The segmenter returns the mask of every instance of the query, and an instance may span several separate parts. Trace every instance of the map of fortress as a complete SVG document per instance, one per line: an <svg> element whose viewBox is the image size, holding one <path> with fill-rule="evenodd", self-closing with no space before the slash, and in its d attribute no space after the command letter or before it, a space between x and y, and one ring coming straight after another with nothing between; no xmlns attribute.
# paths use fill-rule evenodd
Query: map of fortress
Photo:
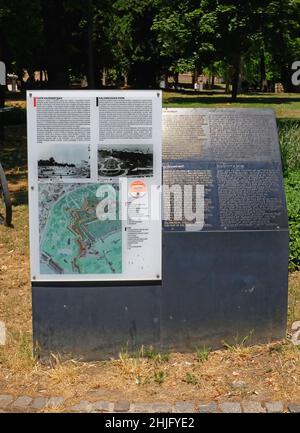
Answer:
<svg viewBox="0 0 300 433"><path fill-rule="evenodd" d="M122 227L120 219L110 220L99 220L96 215L96 208L100 200L96 195L100 184L63 184L59 183L51 184L39 184L40 256L40 274L117 274L122 272ZM117 214L119 197L118 184L114 184L116 195Z"/></svg>

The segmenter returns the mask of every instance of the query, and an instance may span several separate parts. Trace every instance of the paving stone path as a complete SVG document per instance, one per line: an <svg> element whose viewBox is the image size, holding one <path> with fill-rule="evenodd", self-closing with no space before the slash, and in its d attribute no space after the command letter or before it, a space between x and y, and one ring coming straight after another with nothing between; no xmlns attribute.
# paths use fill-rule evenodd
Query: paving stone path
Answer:
<svg viewBox="0 0 300 433"><path fill-rule="evenodd" d="M109 413L300 413L300 403L285 403L281 401L270 401L262 402L252 401L232 402L226 401L218 403L214 402L202 403L198 403L191 401L179 401L173 404L165 402L131 402L123 400L113 402L104 400L95 401L79 400L77 404L70 405L67 400L60 396L53 396L45 397L15 396L8 394L2 394L0 397L0 413L41 412L54 412Z"/></svg>

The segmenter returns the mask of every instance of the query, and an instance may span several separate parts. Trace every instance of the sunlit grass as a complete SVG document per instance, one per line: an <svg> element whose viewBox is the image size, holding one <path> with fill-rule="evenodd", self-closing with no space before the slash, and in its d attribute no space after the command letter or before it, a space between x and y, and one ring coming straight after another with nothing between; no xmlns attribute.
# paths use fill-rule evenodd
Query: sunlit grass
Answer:
<svg viewBox="0 0 300 433"><path fill-rule="evenodd" d="M292 93L276 94L272 93L266 94L240 94L236 102L232 102L230 95L219 93L197 93L191 90L192 91L176 92L163 92L163 106L165 107L216 108L268 108L274 110L277 118L289 118L300 119L300 94L296 93Z"/></svg>

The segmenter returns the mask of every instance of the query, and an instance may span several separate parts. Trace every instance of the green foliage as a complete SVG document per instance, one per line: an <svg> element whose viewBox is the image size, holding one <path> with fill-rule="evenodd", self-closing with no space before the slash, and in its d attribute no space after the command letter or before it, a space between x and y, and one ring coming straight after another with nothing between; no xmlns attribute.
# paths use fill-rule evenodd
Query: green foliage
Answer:
<svg viewBox="0 0 300 433"><path fill-rule="evenodd" d="M271 354L275 353L279 354L282 354L287 351L290 347L290 345L287 341L283 342L277 343L271 346L270 345L269 352Z"/></svg>
<svg viewBox="0 0 300 433"><path fill-rule="evenodd" d="M289 267L290 271L300 270L300 122L296 120L281 120L278 123L282 162L285 180L285 186L289 224L289 234L290 238L289 247Z"/></svg>
<svg viewBox="0 0 300 433"><path fill-rule="evenodd" d="M160 385L161 384L165 381L166 377L166 375L164 371L158 370L160 371L155 371L154 374L154 381L158 384Z"/></svg>
<svg viewBox="0 0 300 433"><path fill-rule="evenodd" d="M9 67L12 65L15 71L19 71L23 67L30 68L39 68L40 59L42 55L42 50L43 42L40 36L42 31L41 6L40 0L22 0L21 5L19 0L0 0L0 56L5 60Z"/></svg>
<svg viewBox="0 0 300 433"><path fill-rule="evenodd" d="M152 361L156 364L164 363L169 361L170 357L169 353L165 352L160 353L155 349L151 346L146 346L142 345L139 349L134 350L130 350L127 343L127 345L123 347L122 346L119 356L123 359L135 359L140 360L147 359Z"/></svg>
<svg viewBox="0 0 300 433"><path fill-rule="evenodd" d="M289 220L289 225L290 241L289 248L290 246L289 257L289 265L290 271L300 270L300 170L295 171L288 171L285 178L285 185L287 204Z"/></svg>
<svg viewBox="0 0 300 433"><path fill-rule="evenodd" d="M155 350L152 346L148 347L142 346L142 347L139 353L139 357L149 359L159 363L162 362L168 362L169 360L169 354L167 353L160 353Z"/></svg>
<svg viewBox="0 0 300 433"><path fill-rule="evenodd" d="M222 341L224 348L232 352L237 352L245 350L247 342L250 341L255 331L253 328L252 330L250 330L248 334L243 337L237 334L233 339L234 341L233 343L229 343L225 341Z"/></svg>
<svg viewBox="0 0 300 433"><path fill-rule="evenodd" d="M188 70L193 70L195 67L196 55L195 48L195 27L198 16L197 10L192 9L189 1L176 1L168 2L161 0L159 3L159 10L153 21L152 29L157 38L159 49L159 54L164 71L181 72Z"/></svg>
<svg viewBox="0 0 300 433"><path fill-rule="evenodd" d="M196 348L196 352L197 358L201 361L199 362L204 362L208 360L211 350L211 348L209 347L204 346L202 347Z"/></svg>
<svg viewBox="0 0 300 433"><path fill-rule="evenodd" d="M281 150L283 169L285 173L288 171L300 170L300 121L280 121L279 124L279 135Z"/></svg>
<svg viewBox="0 0 300 433"><path fill-rule="evenodd" d="M189 372L187 372L183 380L185 383L193 385L197 385L198 384L198 380L195 375Z"/></svg>
<svg viewBox="0 0 300 433"><path fill-rule="evenodd" d="M92 0L83 3L76 0L59 0L55 1L41 0L0 0L0 56L7 64L9 72L16 72L21 76L23 67L30 72L37 70L47 70L50 84L64 83L71 76L95 76L100 85L100 71L113 69L112 84L121 85L126 74L131 85L145 88L156 85L160 75L196 70L200 73L207 67L211 71L217 70L228 81L237 79L241 62L244 80L260 82L264 79L282 81L289 88L292 61L296 60L300 49L300 3L294 0L254 0L250 2L227 0Z"/></svg>

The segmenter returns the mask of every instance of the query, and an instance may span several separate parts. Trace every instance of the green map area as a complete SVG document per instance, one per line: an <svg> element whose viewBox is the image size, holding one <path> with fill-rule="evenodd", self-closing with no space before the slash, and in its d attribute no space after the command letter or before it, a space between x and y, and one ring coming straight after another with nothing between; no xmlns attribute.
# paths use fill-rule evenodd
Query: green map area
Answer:
<svg viewBox="0 0 300 433"><path fill-rule="evenodd" d="M122 272L122 223L118 216L119 208L119 193L118 184L111 184L112 192L106 192L107 185L95 184L39 184L39 191L40 250L40 274L113 274ZM115 210L116 219L101 220L95 211L101 202L105 215L109 206ZM104 186L104 192L98 193Z"/></svg>

